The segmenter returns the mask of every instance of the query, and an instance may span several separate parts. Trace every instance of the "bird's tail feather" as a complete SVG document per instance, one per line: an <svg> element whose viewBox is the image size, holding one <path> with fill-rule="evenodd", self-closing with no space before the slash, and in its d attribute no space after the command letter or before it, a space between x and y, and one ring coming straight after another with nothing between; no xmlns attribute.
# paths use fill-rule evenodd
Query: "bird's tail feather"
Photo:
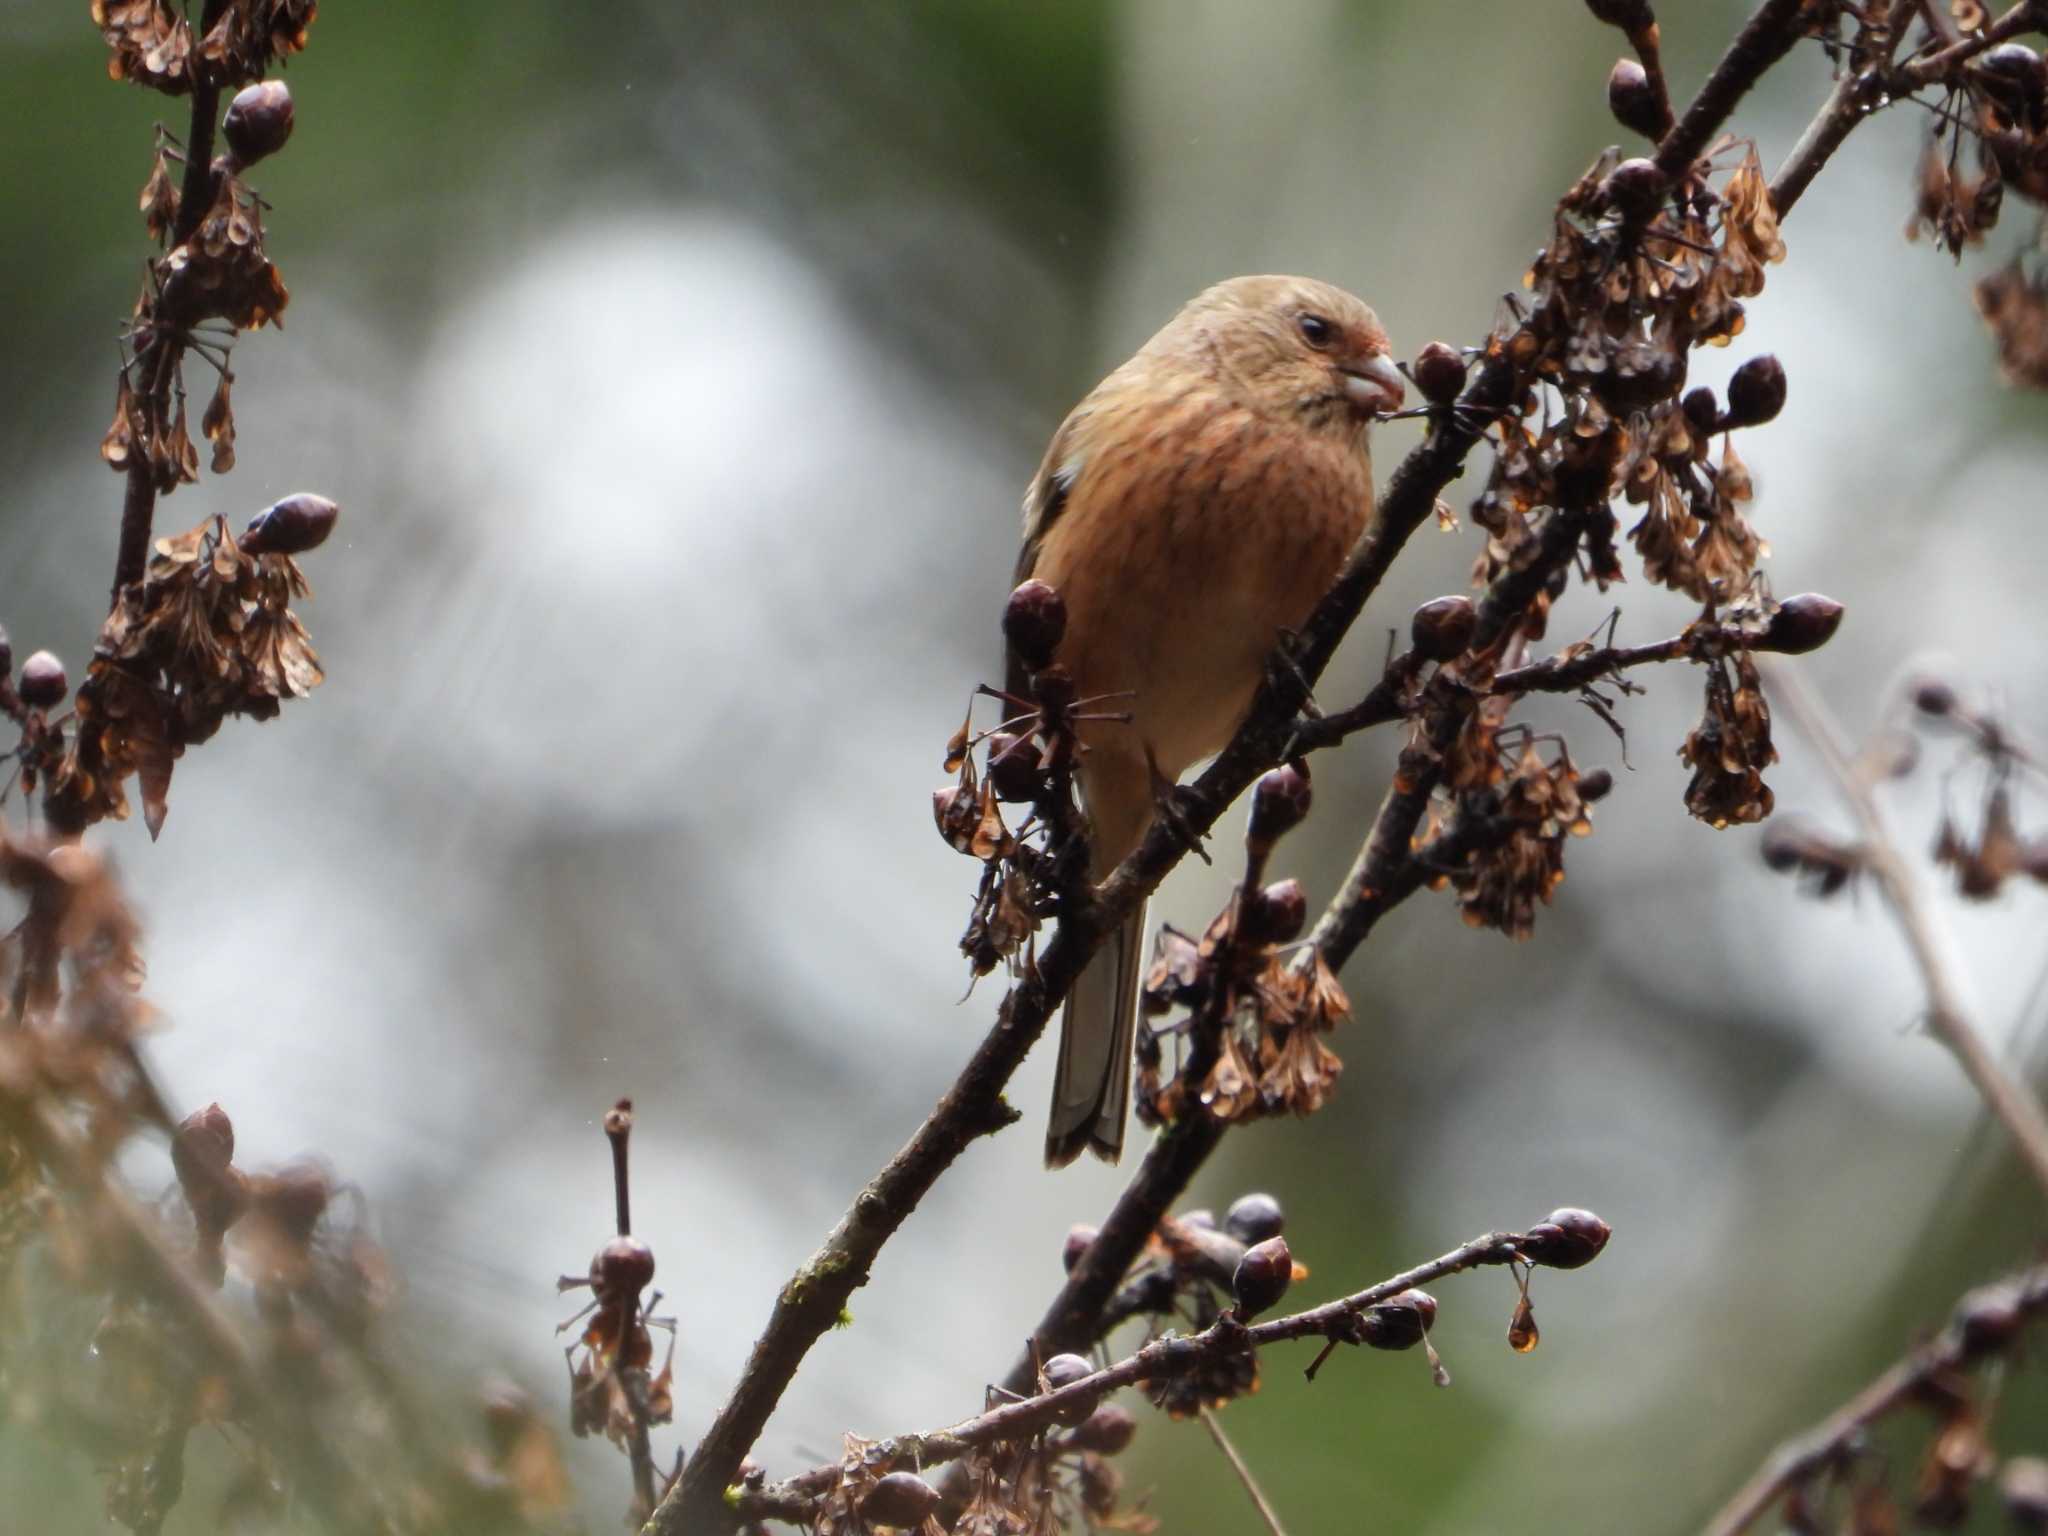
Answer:
<svg viewBox="0 0 2048 1536"><path fill-rule="evenodd" d="M1129 1100L1145 913L1141 906L1096 952L1073 985L1065 1002L1045 1156L1048 1168L1066 1166L1085 1149L1114 1164L1122 1150Z"/></svg>

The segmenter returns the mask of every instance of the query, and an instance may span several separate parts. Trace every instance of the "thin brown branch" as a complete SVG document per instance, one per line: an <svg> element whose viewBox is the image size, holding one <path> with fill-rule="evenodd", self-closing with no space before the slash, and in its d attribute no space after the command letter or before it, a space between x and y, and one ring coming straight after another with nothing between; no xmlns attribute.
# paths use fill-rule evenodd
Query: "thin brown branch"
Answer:
<svg viewBox="0 0 2048 1536"><path fill-rule="evenodd" d="M1781 220L1794 206L1823 166L1859 123L1886 104L1893 57L1918 5L1918 0L1892 0L1875 59L1844 73L1771 182L1770 191L1773 208Z"/></svg>
<svg viewBox="0 0 2048 1536"><path fill-rule="evenodd" d="M1766 0L1738 34L1676 126L1660 143L1654 160L1667 181L1676 181L1688 173L1742 98L1761 76L1784 56L1803 35L1802 14L1805 0Z"/></svg>
<svg viewBox="0 0 2048 1536"><path fill-rule="evenodd" d="M1399 1293L1465 1270L1520 1261L1521 1234L1493 1231L1426 1263L1335 1301L1249 1327L1227 1313L1208 1329L1191 1336L1161 1336L1117 1362L1059 1389L1010 1401L947 1428L880 1441L867 1452L866 1461L879 1472L893 1465L915 1465L924 1469L964 1456L978 1447L1029 1439L1086 1404L1092 1404L1118 1388L1183 1376L1210 1362L1289 1340L1345 1338L1350 1319ZM799 1500L830 1487L839 1470L834 1466L817 1468L791 1481L738 1497L739 1514L744 1518L789 1518L788 1511L806 1508Z"/></svg>
<svg viewBox="0 0 2048 1536"><path fill-rule="evenodd" d="M1967 1294L1958 1304L1951 1322L1942 1333L1897 1362L1811 1431L1785 1443L1708 1524L1705 1536L1740 1536L1770 1511L1779 1499L1818 1474L1851 1460L1867 1427L1901 1407L1917 1401L1938 1378L2010 1346L2021 1328L2048 1315L2048 1264Z"/></svg>
<svg viewBox="0 0 2048 1536"><path fill-rule="evenodd" d="M1276 1512L1248 1466L1223 1428L1220 1417L1212 1408L1204 1404L1199 1411L1199 1417L1216 1445L1251 1499L1271 1536L1286 1536L1286 1532Z"/></svg>
<svg viewBox="0 0 2048 1536"><path fill-rule="evenodd" d="M222 87L198 62L196 51L192 61L191 105L185 147L186 160L178 210L168 244L172 250L191 238L213 203L211 163ZM142 579L147 565L156 495L154 455L139 448L128 467L110 605L118 605L123 588ZM131 364L141 392L158 399L157 416L167 415L165 399L181 345L173 326L157 325L148 343L137 352ZM194 37L205 37L213 30L229 0L206 0Z"/></svg>
<svg viewBox="0 0 2048 1536"><path fill-rule="evenodd" d="M2041 30L2044 20L2039 6L2028 0L2020 0L1991 25L1975 35L1955 38L1939 50L1912 60L1901 66L1895 73L1896 87L1913 90L1946 78L1961 64L1992 48L2027 32ZM1944 16L1945 6L1929 5L1924 8L1930 21L1939 26Z"/></svg>
<svg viewBox="0 0 2048 1536"><path fill-rule="evenodd" d="M1903 855L1870 782L1854 765L1838 724L1796 670L1772 666L1765 674L1772 694L1782 702L1793 721L1815 747L1860 826L1864 864L1872 872L1899 925L1926 989L1928 1031L1951 1050L1989 1109L2010 1134L2035 1180L2048 1194L2048 1118L2038 1100L2010 1074L1985 1041L1970 1012L1948 934Z"/></svg>

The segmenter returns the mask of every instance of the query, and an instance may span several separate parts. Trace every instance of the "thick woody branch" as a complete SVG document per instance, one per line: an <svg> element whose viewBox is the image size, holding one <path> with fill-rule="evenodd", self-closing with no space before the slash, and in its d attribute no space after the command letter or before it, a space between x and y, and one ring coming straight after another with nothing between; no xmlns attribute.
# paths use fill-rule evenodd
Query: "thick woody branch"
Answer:
<svg viewBox="0 0 2048 1536"><path fill-rule="evenodd" d="M1828 100L1806 129L1769 186L1774 209L1781 220L1858 123L1887 102L1891 60L1919 0L1892 0L1877 57L1842 74Z"/></svg>
<svg viewBox="0 0 2048 1536"><path fill-rule="evenodd" d="M1823 1472L1851 1462L1868 1427L1897 1410L1921 1400L1943 1376L2011 1346L2022 1328L2048 1315L2048 1264L1965 1295L1946 1330L1880 1375L1840 1409L1810 1431L1784 1444L1707 1526L1707 1536L1737 1536L1753 1527L1781 1498Z"/></svg>
<svg viewBox="0 0 2048 1536"><path fill-rule="evenodd" d="M914 1465L924 1469L959 1458L982 1446L1030 1439L1085 1404L1092 1404L1116 1389L1187 1375L1206 1364L1277 1343L1308 1338L1342 1339L1351 1318L1403 1291L1473 1268L1521 1261L1521 1234L1493 1231L1435 1259L1365 1289L1289 1316L1247 1326L1228 1313L1203 1332L1190 1336L1161 1336L1114 1364L1059 1389L1008 1402L948 1428L879 1441L867 1455L878 1471L893 1465ZM739 1500L742 1517L790 1518L804 1497L830 1487L838 1468L826 1466Z"/></svg>
<svg viewBox="0 0 2048 1536"><path fill-rule="evenodd" d="M2011 1135L2024 1162L2043 1191L2048 1193L2048 1118L2036 1097L2008 1071L1973 1021L1948 935L1898 844L1870 782L1854 765L1839 728L1822 702L1793 670L1774 666L1765 675L1772 696L1781 700L1796 725L1815 747L1860 827L1863 858L1900 927L1927 991L1927 1030L1952 1052L1991 1112Z"/></svg>

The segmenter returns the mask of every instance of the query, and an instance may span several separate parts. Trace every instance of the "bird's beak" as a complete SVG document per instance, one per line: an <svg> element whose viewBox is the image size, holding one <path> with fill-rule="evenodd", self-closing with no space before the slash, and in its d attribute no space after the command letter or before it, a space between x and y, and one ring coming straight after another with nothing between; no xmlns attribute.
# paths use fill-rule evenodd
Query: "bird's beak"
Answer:
<svg viewBox="0 0 2048 1536"><path fill-rule="evenodd" d="M1403 378L1388 357L1381 354L1343 368L1345 394L1354 407L1367 414L1384 415L1399 410L1404 403L1405 389Z"/></svg>

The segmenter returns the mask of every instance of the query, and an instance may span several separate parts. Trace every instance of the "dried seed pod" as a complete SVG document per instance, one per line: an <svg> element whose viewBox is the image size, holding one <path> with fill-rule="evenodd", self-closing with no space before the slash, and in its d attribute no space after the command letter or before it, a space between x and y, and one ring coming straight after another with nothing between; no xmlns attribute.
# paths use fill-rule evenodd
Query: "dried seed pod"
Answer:
<svg viewBox="0 0 2048 1536"><path fill-rule="evenodd" d="M222 124L222 134L238 167L246 168L282 149L292 133L294 113L289 87L281 80L263 80L244 88L233 98Z"/></svg>
<svg viewBox="0 0 2048 1536"><path fill-rule="evenodd" d="M1540 1335L1530 1299L1525 1291L1519 1298L1507 1331L1507 1342L1516 1353L1528 1353L1536 1349L1540 1341Z"/></svg>
<svg viewBox="0 0 2048 1536"><path fill-rule="evenodd" d="M1784 368L1773 354L1763 354L1746 360L1730 379L1727 389L1728 407L1720 425L1732 428L1749 427L1769 422L1780 413L1787 399L1787 380Z"/></svg>
<svg viewBox="0 0 2048 1536"><path fill-rule="evenodd" d="M1634 59L1625 57L1616 62L1607 81L1607 98L1611 113L1624 128L1653 141L1659 137L1662 124L1662 106L1659 96L1642 65Z"/></svg>
<svg viewBox="0 0 2048 1536"><path fill-rule="evenodd" d="M1604 1248L1611 1234L1609 1225L1592 1212L1577 1208L1562 1208L1553 1211L1545 1221L1529 1229L1519 1246L1522 1255L1530 1262L1556 1268L1575 1269L1591 1262Z"/></svg>
<svg viewBox="0 0 2048 1536"><path fill-rule="evenodd" d="M18 690L19 698L29 707L46 710L60 704L68 693L68 678L62 662L49 650L39 650L28 657L21 669Z"/></svg>
<svg viewBox="0 0 2048 1536"><path fill-rule="evenodd" d="M1072 1352L1055 1355L1044 1361L1040 1371L1047 1391L1059 1391L1094 1374L1096 1368L1085 1358ZM1084 1394L1077 1402L1056 1415L1056 1421L1069 1428L1080 1426L1095 1412L1098 1400L1094 1394Z"/></svg>
<svg viewBox="0 0 2048 1536"><path fill-rule="evenodd" d="M1099 1229L1093 1225L1077 1224L1070 1228L1065 1238L1062 1257L1063 1268L1070 1273L1080 1261L1099 1234Z"/></svg>
<svg viewBox="0 0 2048 1536"><path fill-rule="evenodd" d="M1831 639L1839 627L1844 611L1842 604L1819 593L1803 593L1783 600L1771 616L1760 648L1787 654L1803 654L1819 649Z"/></svg>
<svg viewBox="0 0 2048 1536"><path fill-rule="evenodd" d="M1463 595L1449 595L1419 605L1411 617L1411 643L1417 653L1432 661L1447 662L1463 654L1470 642L1476 627L1476 609L1471 599Z"/></svg>
<svg viewBox="0 0 2048 1536"><path fill-rule="evenodd" d="M867 1523L912 1530L921 1527L937 1507L940 1495L933 1486L915 1473L897 1470L877 1479L861 1498L858 1509L861 1519Z"/></svg>
<svg viewBox="0 0 2048 1536"><path fill-rule="evenodd" d="M1281 1235L1284 1227L1284 1213L1280 1202L1268 1193L1256 1192L1242 1196L1229 1207L1224 1219L1224 1230L1249 1246Z"/></svg>
<svg viewBox="0 0 2048 1536"><path fill-rule="evenodd" d="M609 1240L591 1260L590 1283L595 1294L601 1299L614 1300L638 1295L653 1279L656 1267L655 1258L647 1244L635 1237L622 1235Z"/></svg>
<svg viewBox="0 0 2048 1536"><path fill-rule="evenodd" d="M293 556L308 552L323 543L331 533L338 517L339 508L333 501L313 493L302 492L283 498L261 512L250 522L241 540L242 551L249 554L278 554Z"/></svg>
<svg viewBox="0 0 2048 1536"><path fill-rule="evenodd" d="M1253 848L1269 851L1279 838L1301 823L1311 809L1312 787L1306 764L1290 763L1267 772L1255 783L1246 840Z"/></svg>
<svg viewBox="0 0 2048 1536"><path fill-rule="evenodd" d="M1448 405L1456 400L1464 388L1467 376L1467 364L1461 352L1456 348L1440 341L1431 341L1419 351L1410 370L1420 392L1430 403L1440 406Z"/></svg>
<svg viewBox="0 0 2048 1536"><path fill-rule="evenodd" d="M1294 1264L1285 1239L1276 1236L1249 1246L1236 1266L1232 1281L1236 1315L1240 1321L1247 1321L1276 1304L1285 1294L1293 1279Z"/></svg>
<svg viewBox="0 0 2048 1536"><path fill-rule="evenodd" d="M1239 919L1241 937L1248 943L1260 945L1289 943L1301 934L1307 920L1307 897L1301 882L1292 878L1268 885L1247 899Z"/></svg>
<svg viewBox="0 0 2048 1536"><path fill-rule="evenodd" d="M1069 1441L1075 1448L1105 1456L1114 1456L1126 1449L1134 1437L1138 1421L1129 1411L1115 1404L1103 1404L1073 1431Z"/></svg>
<svg viewBox="0 0 2048 1536"><path fill-rule="evenodd" d="M1438 1302L1426 1291L1411 1288L1366 1309L1359 1317L1359 1332L1362 1342L1371 1347L1386 1350L1405 1350L1420 1342L1435 1322Z"/></svg>
<svg viewBox="0 0 2048 1536"><path fill-rule="evenodd" d="M1063 597L1048 583L1032 578L1015 588L1005 606L1002 622L1003 635L1027 668L1037 671L1051 663L1064 635L1068 615Z"/></svg>

